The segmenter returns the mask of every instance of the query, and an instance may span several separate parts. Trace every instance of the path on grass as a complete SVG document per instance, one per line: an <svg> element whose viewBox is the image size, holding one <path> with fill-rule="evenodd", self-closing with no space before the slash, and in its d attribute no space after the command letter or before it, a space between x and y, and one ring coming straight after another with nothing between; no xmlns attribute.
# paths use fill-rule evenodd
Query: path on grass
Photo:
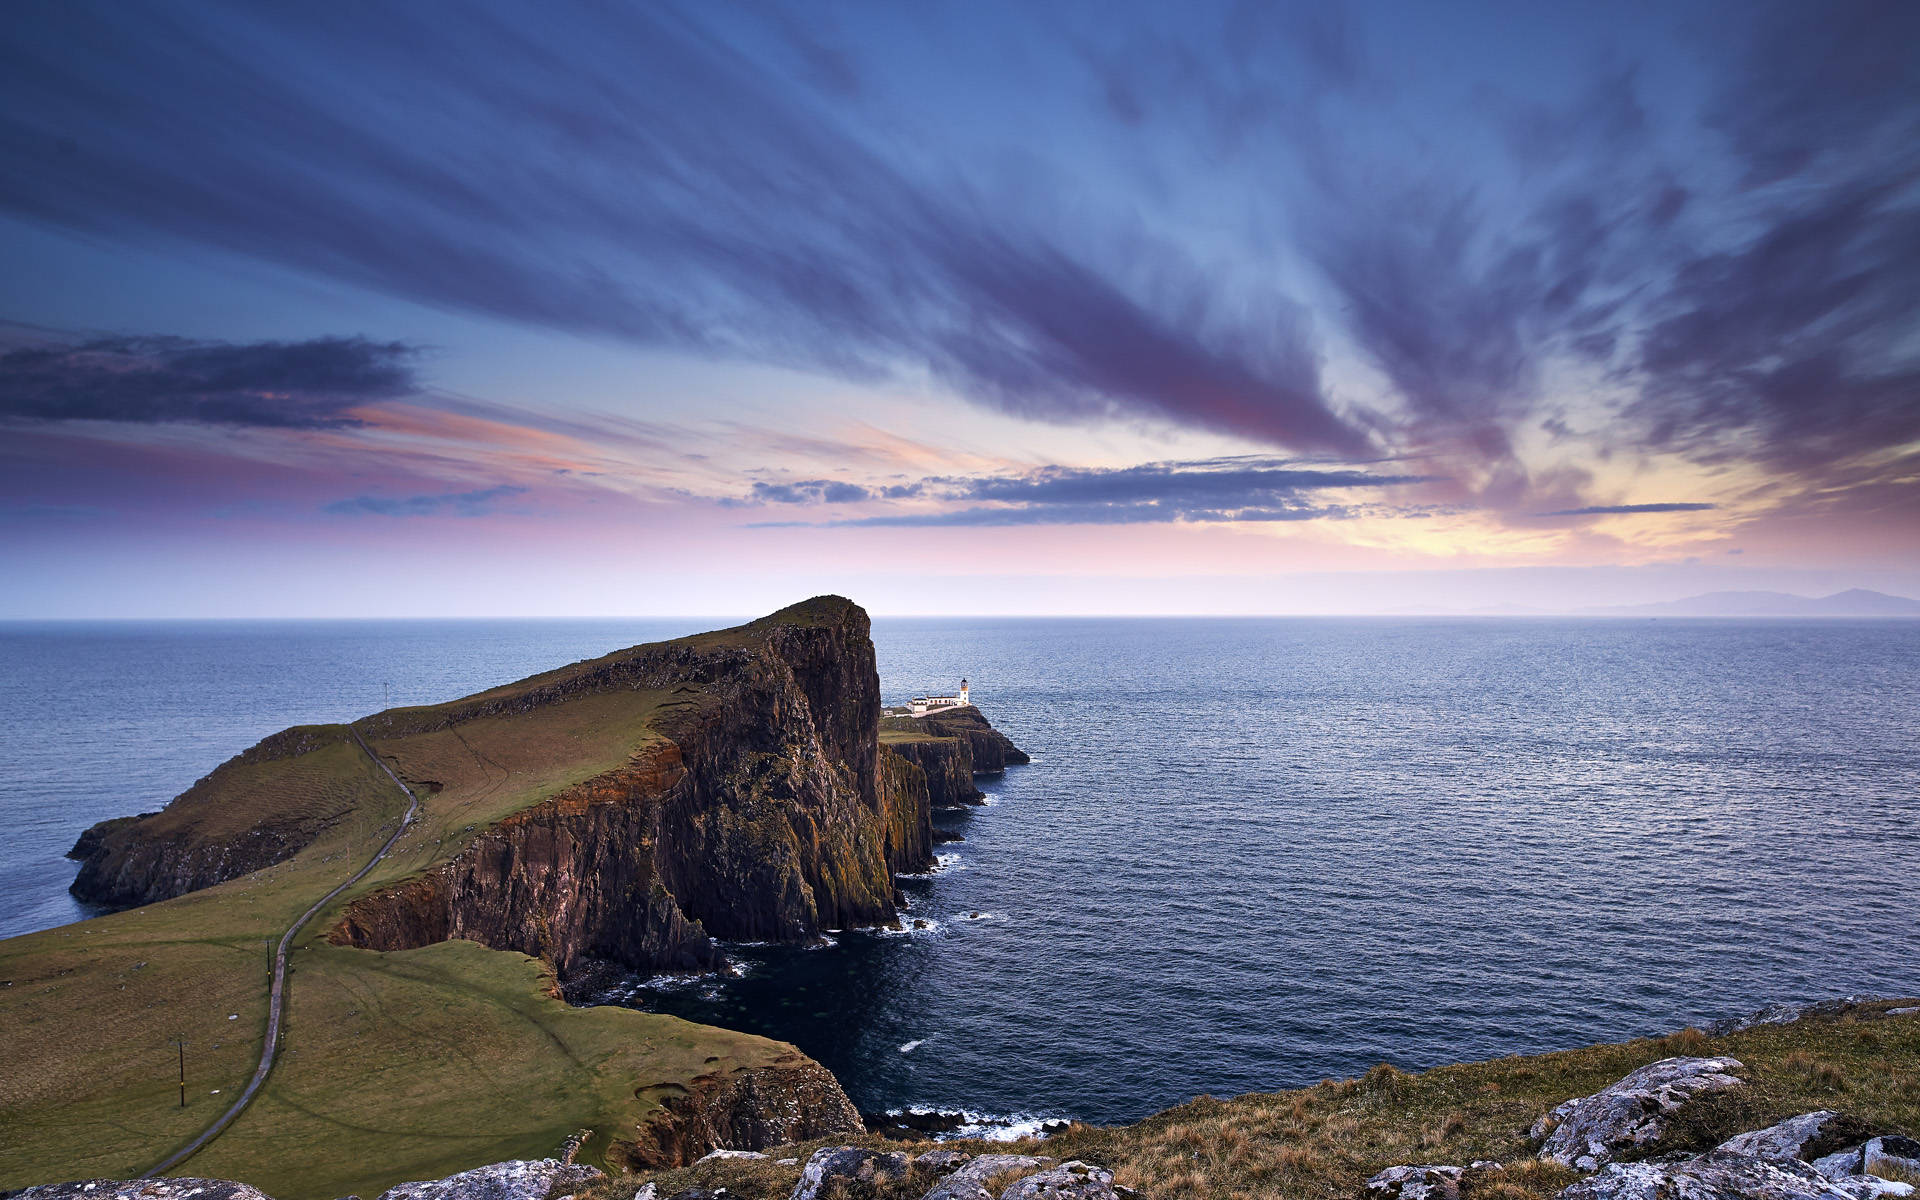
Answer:
<svg viewBox="0 0 1920 1200"><path fill-rule="evenodd" d="M409 799L409 805L398 827L364 866L309 907L284 933L277 946L273 964L266 1035L260 1062L249 1083L235 1102L211 1125L186 1146L144 1174L141 1178L153 1178L178 1166L203 1148L223 1131L250 1103L269 1075L276 1057L283 1015L286 986L286 958L293 939L310 919L345 890L365 877L389 852L417 815L419 801L386 762L374 752L350 725L349 733L364 752Z"/></svg>

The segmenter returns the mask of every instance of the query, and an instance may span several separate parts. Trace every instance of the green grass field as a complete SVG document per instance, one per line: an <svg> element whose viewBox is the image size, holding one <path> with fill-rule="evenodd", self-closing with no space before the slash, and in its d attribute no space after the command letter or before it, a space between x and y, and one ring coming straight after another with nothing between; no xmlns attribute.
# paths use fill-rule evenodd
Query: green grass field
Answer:
<svg viewBox="0 0 1920 1200"><path fill-rule="evenodd" d="M766 1064L793 1053L781 1044L623 1009L573 1009L552 996L540 962L459 942L388 954L330 946L324 938L346 902L450 859L491 823L663 747L652 720L701 700L680 690L586 692L552 703L440 725L481 700L509 699L585 671L579 664L461 702L378 714L356 724L422 797L421 813L384 862L307 926L291 956L287 1019L277 1068L253 1106L211 1145L174 1172L244 1179L285 1200L375 1193L400 1180L435 1177L500 1158L551 1153L574 1130L594 1128L588 1162L695 1076ZM407 800L338 727L313 727L297 738L307 753L225 765L196 787L167 823L217 842L264 824L301 829L314 839L293 858L221 885L159 903L0 943L0 1188L68 1178L134 1176L186 1142L230 1103L256 1066L264 1033L271 942L313 901L363 865L399 820ZM175 1035L187 1038L188 1106L178 1107Z"/></svg>

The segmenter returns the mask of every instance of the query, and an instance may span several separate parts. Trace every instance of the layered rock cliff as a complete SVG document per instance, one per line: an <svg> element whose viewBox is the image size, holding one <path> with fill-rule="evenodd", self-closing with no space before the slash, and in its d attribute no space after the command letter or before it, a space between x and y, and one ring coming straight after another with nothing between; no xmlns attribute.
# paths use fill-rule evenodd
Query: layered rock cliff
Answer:
<svg viewBox="0 0 1920 1200"><path fill-rule="evenodd" d="M948 808L982 801L985 795L975 786L970 752L966 743L957 739L887 731L882 734L882 753L895 755L916 767L923 775L931 807Z"/></svg>
<svg viewBox="0 0 1920 1200"><path fill-rule="evenodd" d="M972 774L999 774L1009 765L1026 764L1032 760L1005 735L993 728L976 707L969 705L921 717L890 717L882 720L882 731L914 733L929 737L954 739L966 745Z"/></svg>
<svg viewBox="0 0 1920 1200"><path fill-rule="evenodd" d="M938 808L978 802L984 798L972 781L976 775L1001 774L1009 764L1025 764L1031 760L1010 739L991 726L976 707L966 706L923 717L890 717L881 719L881 746L919 765L926 776L931 805Z"/></svg>

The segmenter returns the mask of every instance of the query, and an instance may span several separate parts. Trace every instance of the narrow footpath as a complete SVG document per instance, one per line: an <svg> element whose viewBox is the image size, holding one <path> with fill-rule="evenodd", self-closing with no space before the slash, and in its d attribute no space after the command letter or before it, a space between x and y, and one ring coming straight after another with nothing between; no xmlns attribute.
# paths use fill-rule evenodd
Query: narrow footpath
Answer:
<svg viewBox="0 0 1920 1200"><path fill-rule="evenodd" d="M282 935L274 956L266 1034L260 1062L248 1085L229 1109L187 1145L140 1177L153 1178L177 1167L210 1143L248 1106L271 1072L277 1053L284 1010L287 956L294 938L310 919L348 888L359 882L387 855L418 814L419 799L349 725L349 732L357 744L409 799L409 805L397 829L363 867L310 906Z"/></svg>

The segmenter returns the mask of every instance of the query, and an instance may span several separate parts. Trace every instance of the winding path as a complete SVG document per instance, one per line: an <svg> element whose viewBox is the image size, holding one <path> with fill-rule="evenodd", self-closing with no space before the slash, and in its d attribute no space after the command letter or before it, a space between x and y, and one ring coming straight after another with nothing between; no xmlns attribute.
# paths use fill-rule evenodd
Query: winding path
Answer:
<svg viewBox="0 0 1920 1200"><path fill-rule="evenodd" d="M364 752L409 799L409 805L397 829L363 867L310 906L282 935L275 952L270 993L267 1029L260 1062L247 1086L231 1106L194 1140L140 1177L154 1178L180 1165L211 1142L248 1106L269 1075L275 1061L283 1017L286 988L286 958L293 939L311 918L348 888L360 881L387 855L418 814L419 800L350 725L349 733Z"/></svg>

